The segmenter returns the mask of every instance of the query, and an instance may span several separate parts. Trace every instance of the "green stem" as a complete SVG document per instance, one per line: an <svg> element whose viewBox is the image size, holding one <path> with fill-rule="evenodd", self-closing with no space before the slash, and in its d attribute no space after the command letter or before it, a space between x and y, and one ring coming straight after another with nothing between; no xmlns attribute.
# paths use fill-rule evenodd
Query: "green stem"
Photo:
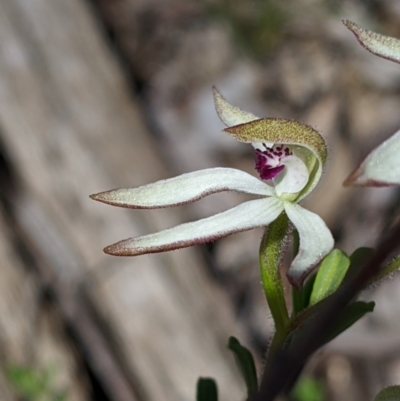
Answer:
<svg viewBox="0 0 400 401"><path fill-rule="evenodd" d="M279 338L285 334L285 329L289 321L288 311L285 300L283 286L279 268L289 227L289 221L284 211L276 220L269 225L264 234L260 247L260 254L259 252L261 274L263 289L275 323L276 332L275 337Z"/></svg>
<svg viewBox="0 0 400 401"><path fill-rule="evenodd" d="M278 351L283 348L283 344L284 345L287 338L288 333L287 326L284 330L276 331L269 345L268 350L268 355L273 355L276 351ZM267 357L267 362L268 360L268 356Z"/></svg>

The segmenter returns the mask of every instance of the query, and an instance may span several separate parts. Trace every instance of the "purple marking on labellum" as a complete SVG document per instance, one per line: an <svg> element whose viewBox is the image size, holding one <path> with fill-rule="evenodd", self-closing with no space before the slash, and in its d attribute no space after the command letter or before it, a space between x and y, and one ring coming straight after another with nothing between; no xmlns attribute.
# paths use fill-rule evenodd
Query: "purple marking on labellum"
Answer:
<svg viewBox="0 0 400 401"><path fill-rule="evenodd" d="M288 147L284 147L284 145L275 145L271 148L267 148L264 144L264 150L256 149L255 154L255 167L259 174L262 180L267 180L275 178L285 167L281 160L286 157L292 155L292 153Z"/></svg>

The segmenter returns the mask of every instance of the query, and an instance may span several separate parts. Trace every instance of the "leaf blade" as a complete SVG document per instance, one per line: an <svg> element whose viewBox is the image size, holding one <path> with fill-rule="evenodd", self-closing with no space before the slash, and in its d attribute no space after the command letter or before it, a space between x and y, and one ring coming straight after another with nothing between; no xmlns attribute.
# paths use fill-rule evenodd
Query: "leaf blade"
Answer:
<svg viewBox="0 0 400 401"><path fill-rule="evenodd" d="M322 262L317 274L310 299L310 305L313 305L325 298L337 290L345 277L350 265L350 260L345 253L338 249L334 249L328 254Z"/></svg>
<svg viewBox="0 0 400 401"><path fill-rule="evenodd" d="M218 401L218 392L217 385L214 379L210 378L204 378L200 377L197 382L197 384L196 401Z"/></svg>
<svg viewBox="0 0 400 401"><path fill-rule="evenodd" d="M243 377L246 385L248 396L250 397L256 394L258 390L258 383L257 374L253 357L250 351L246 347L242 346L238 340L235 337L231 336L228 343L228 348L234 353L236 361Z"/></svg>

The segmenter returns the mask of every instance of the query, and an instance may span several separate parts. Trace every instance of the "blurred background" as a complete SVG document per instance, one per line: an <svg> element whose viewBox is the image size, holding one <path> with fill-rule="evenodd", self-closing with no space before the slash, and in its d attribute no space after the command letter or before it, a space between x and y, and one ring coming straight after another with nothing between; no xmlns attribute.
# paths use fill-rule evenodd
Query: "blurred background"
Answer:
<svg viewBox="0 0 400 401"><path fill-rule="evenodd" d="M195 399L195 386L198 376L213 376L218 383L222 400L243 401L246 392L231 354L226 349L228 337L233 334L254 351L261 372L265 347L272 333L272 324L260 283L257 255L262 229L235 235L208 245L168 253L130 258L114 258L101 253L104 245L210 215L238 204L245 196L236 194L214 195L189 206L157 211L137 211L114 208L91 201L87 195L114 188L136 186L189 171L216 166L236 167L254 174L252 147L235 142L223 133L213 106L211 88L214 84L231 103L260 116L297 119L318 129L327 141L330 155L322 181L303 204L324 218L341 248L350 253L359 246L373 246L380 233L392 224L400 209L400 192L396 189L344 189L341 182L374 146L400 128L400 66L367 53L340 21L345 18L387 35L400 37L400 1L387 0L0 0L0 400L129 401L189 401ZM376 311L316 355L308 365L296 401L369 400L385 385L400 383L400 281L394 278L362 295L377 302Z"/></svg>

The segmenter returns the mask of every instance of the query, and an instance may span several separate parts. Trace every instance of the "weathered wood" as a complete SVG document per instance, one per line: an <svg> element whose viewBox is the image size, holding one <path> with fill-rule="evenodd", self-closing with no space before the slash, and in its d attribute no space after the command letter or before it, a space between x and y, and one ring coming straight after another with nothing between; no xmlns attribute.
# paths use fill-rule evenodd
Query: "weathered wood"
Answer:
<svg viewBox="0 0 400 401"><path fill-rule="evenodd" d="M126 388L133 384L143 399L162 401L193 399L197 376L212 376L217 379L223 399L239 399L244 392L231 356L226 349L227 337L238 332L233 318L230 304L225 295L206 275L195 249L129 259L108 257L101 253L102 247L123 238L153 231L176 224L182 219L176 210L144 211L128 211L96 204L88 198L88 194L120 186L137 185L169 176L167 168L161 163L140 115L140 109L127 88L127 83L103 40L86 4L77 0L3 0L0 4L0 122L1 138L19 177L21 189L14 203L16 218L25 239L47 267L53 270L51 282L60 297L61 310L78 326L81 322L72 319L82 315L73 309L81 305L87 317L87 305L91 304L95 314L106 326L100 337L108 341L106 353L113 364L126 373ZM79 334L89 351L87 356L100 382L107 382L107 368L103 368L87 330L81 330ZM72 312L68 315L68 298L83 291L86 298L77 297L71 304ZM68 290L62 296L62 287ZM88 323L91 329L98 326Z"/></svg>
<svg viewBox="0 0 400 401"><path fill-rule="evenodd" d="M63 332L64 323L60 321L60 317L55 314L55 310L43 302L43 289L33 269L25 266L16 252L13 245L13 235L7 229L7 224L1 213L0 216L0 307L0 361L2 368L0 375L0 400L5 401L16 400L20 389L16 388L7 378L6 372L13 367L30 369L39 375L46 371L53 370L53 376L46 391L67 391L68 400L80 401L87 400L89 395L89 390L87 386L88 378L82 374L82 369L77 364L82 361L77 358L73 348Z"/></svg>

